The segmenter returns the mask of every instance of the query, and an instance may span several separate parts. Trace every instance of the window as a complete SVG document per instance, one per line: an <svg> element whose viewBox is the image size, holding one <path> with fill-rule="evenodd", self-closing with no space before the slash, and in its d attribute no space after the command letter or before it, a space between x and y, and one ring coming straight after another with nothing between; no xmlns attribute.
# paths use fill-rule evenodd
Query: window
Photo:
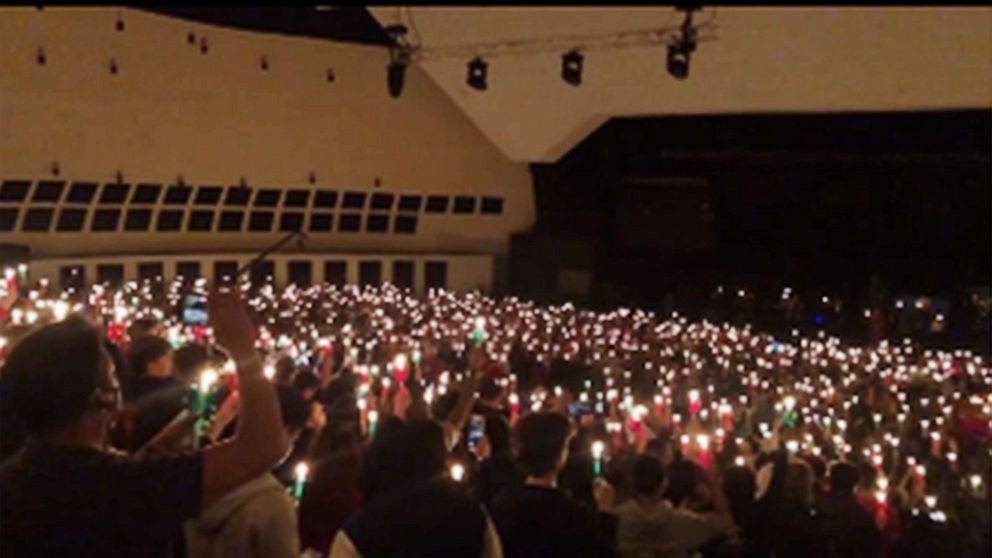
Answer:
<svg viewBox="0 0 992 558"><path fill-rule="evenodd" d="M147 280L153 283L159 283L163 281L164 277L164 265L160 262L145 262L137 264L138 281L142 283Z"/></svg>
<svg viewBox="0 0 992 558"><path fill-rule="evenodd" d="M476 200L474 197L467 197L459 196L455 198L453 212L457 214L466 214L475 212Z"/></svg>
<svg viewBox="0 0 992 558"><path fill-rule="evenodd" d="M434 288L447 289L447 262L443 261L427 261L425 264L425 288L429 289Z"/></svg>
<svg viewBox="0 0 992 558"><path fill-rule="evenodd" d="M394 220L394 233L403 234L412 234L416 232L417 220L417 216L407 215L397 215Z"/></svg>
<svg viewBox="0 0 992 558"><path fill-rule="evenodd" d="M414 262L409 260L397 260L393 262L393 284L400 288L413 289L414 269Z"/></svg>
<svg viewBox="0 0 992 558"><path fill-rule="evenodd" d="M312 281L312 262L304 260L297 260L288 262L288 269L289 283L294 284L302 288L309 287Z"/></svg>
<svg viewBox="0 0 992 558"><path fill-rule="evenodd" d="M258 190L255 197L254 206L275 207L278 205L282 192L280 190L268 189Z"/></svg>
<svg viewBox="0 0 992 558"><path fill-rule="evenodd" d="M378 210L391 210L395 197L392 193L373 193L371 200L370 208Z"/></svg>
<svg viewBox="0 0 992 558"><path fill-rule="evenodd" d="M366 231L380 233L388 231L389 221L388 215L382 214L368 214L366 221Z"/></svg>
<svg viewBox="0 0 992 558"><path fill-rule="evenodd" d="M0 186L0 201L20 202L25 200L31 185L31 181L17 180L5 180Z"/></svg>
<svg viewBox="0 0 992 558"><path fill-rule="evenodd" d="M194 203L196 205L217 205L220 200L222 192L222 187L216 186L201 186L197 191Z"/></svg>
<svg viewBox="0 0 992 558"><path fill-rule="evenodd" d="M162 186L159 184L137 184L133 192L130 202L132 204L156 204L161 194Z"/></svg>
<svg viewBox="0 0 992 558"><path fill-rule="evenodd" d="M126 215L124 229L126 231L147 231L150 225L152 213L150 209L129 209Z"/></svg>
<svg viewBox="0 0 992 558"><path fill-rule="evenodd" d="M364 209L367 193L359 192L345 192L342 202L342 208L347 209Z"/></svg>
<svg viewBox="0 0 992 558"><path fill-rule="evenodd" d="M94 216L91 225L91 231L102 232L113 232L117 230L121 213L121 209L99 209L94 212Z"/></svg>
<svg viewBox="0 0 992 558"><path fill-rule="evenodd" d="M336 191L320 190L315 193L313 201L313 208L325 208L332 209L336 207L337 203L338 194Z"/></svg>
<svg viewBox="0 0 992 558"><path fill-rule="evenodd" d="M162 210L158 213L157 230L160 231L180 231L182 222L185 213L183 210Z"/></svg>
<svg viewBox="0 0 992 558"><path fill-rule="evenodd" d="M343 214L339 216L338 224L338 232L356 232L360 231L361 225L361 214Z"/></svg>
<svg viewBox="0 0 992 558"><path fill-rule="evenodd" d="M253 286L259 286L273 282L275 275L275 266L273 260L264 260L255 262L250 269L250 280Z"/></svg>
<svg viewBox="0 0 992 558"><path fill-rule="evenodd" d="M76 203L90 203L94 197L98 186L96 183L84 182L74 182L71 187L67 196L66 201Z"/></svg>
<svg viewBox="0 0 992 558"><path fill-rule="evenodd" d="M14 231L19 213L19 208L0 208L0 231Z"/></svg>
<svg viewBox="0 0 992 558"><path fill-rule="evenodd" d="M219 222L218 231L229 232L240 232L244 218L244 212L240 211L222 211Z"/></svg>
<svg viewBox="0 0 992 558"><path fill-rule="evenodd" d="M332 231L333 215L329 213L312 213L310 217L310 231L315 232L328 232Z"/></svg>
<svg viewBox="0 0 992 558"><path fill-rule="evenodd" d="M420 195L403 195L399 197L398 209L402 211L420 211L421 206L424 198Z"/></svg>
<svg viewBox="0 0 992 558"><path fill-rule="evenodd" d="M324 279L326 283L337 286L344 286L347 282L347 261L331 260L324 263Z"/></svg>
<svg viewBox="0 0 992 558"><path fill-rule="evenodd" d="M429 213L446 213L448 208L449 200L448 196L428 196L425 211Z"/></svg>
<svg viewBox="0 0 992 558"><path fill-rule="evenodd" d="M102 189L99 201L100 204L123 204L127 198L130 188L130 184L112 183L106 183Z"/></svg>
<svg viewBox="0 0 992 558"><path fill-rule="evenodd" d="M381 284L381 271L382 265L380 261L359 261L359 282L360 286L364 287L368 285L377 286Z"/></svg>
<svg viewBox="0 0 992 558"><path fill-rule="evenodd" d="M270 212L253 212L250 214L249 221L248 230L255 232L269 232L271 231L274 219L274 213Z"/></svg>
<svg viewBox="0 0 992 558"><path fill-rule="evenodd" d="M284 207L307 207L310 197L310 191L306 190L291 190L286 193L284 201Z"/></svg>
<svg viewBox="0 0 992 558"><path fill-rule="evenodd" d="M54 213L54 210L49 208L32 208L27 210L22 226L22 230L28 232L49 232Z"/></svg>
<svg viewBox="0 0 992 558"><path fill-rule="evenodd" d="M503 211L503 198L495 197L482 197L481 204L481 213L486 214L501 214Z"/></svg>
<svg viewBox="0 0 992 558"><path fill-rule="evenodd" d="M87 209L75 208L63 208L59 214L56 226L56 231L81 231L84 227L87 213Z"/></svg>
<svg viewBox="0 0 992 558"><path fill-rule="evenodd" d="M166 190L164 203L170 205L183 205L187 204L192 194L192 187L188 186L172 185Z"/></svg>
<svg viewBox="0 0 992 558"><path fill-rule="evenodd" d="M280 218L280 231L285 232L298 231L303 229L303 213L298 213L294 212L292 213L283 213Z"/></svg>
<svg viewBox="0 0 992 558"><path fill-rule="evenodd" d="M187 225L187 230L195 232L208 232L212 230L214 217L214 211L197 211L195 210L190 212L190 214Z"/></svg>
<svg viewBox="0 0 992 558"><path fill-rule="evenodd" d="M228 188L225 196L224 205L231 206L247 206L250 199L252 190L246 186L233 186Z"/></svg>
<svg viewBox="0 0 992 558"><path fill-rule="evenodd" d="M219 260L214 262L214 283L225 285L231 284L235 281L238 268L237 261L225 260Z"/></svg>
<svg viewBox="0 0 992 558"><path fill-rule="evenodd" d="M106 283L109 287L114 288L120 287L124 281L124 266L121 264L99 264L96 269L97 275L97 281L100 285Z"/></svg>
<svg viewBox="0 0 992 558"><path fill-rule="evenodd" d="M80 265L75 266L66 266L60 267L59 274L59 278L60 288L64 291L71 289L77 292L82 291L85 287L85 267Z"/></svg>
<svg viewBox="0 0 992 558"><path fill-rule="evenodd" d="M176 276L182 278L186 282L193 282L201 276L201 271L200 262L196 261L182 261L176 263Z"/></svg>
<svg viewBox="0 0 992 558"><path fill-rule="evenodd" d="M56 203L60 200L66 185L65 181L40 181L36 186L32 198L32 202L49 202Z"/></svg>

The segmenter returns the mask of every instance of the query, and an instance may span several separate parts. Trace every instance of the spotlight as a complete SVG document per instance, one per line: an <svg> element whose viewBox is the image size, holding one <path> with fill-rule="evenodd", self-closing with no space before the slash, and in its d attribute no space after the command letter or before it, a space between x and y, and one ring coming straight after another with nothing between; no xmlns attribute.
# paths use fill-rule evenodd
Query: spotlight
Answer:
<svg viewBox="0 0 992 558"><path fill-rule="evenodd" d="M36 60L39 65L45 65L47 61L47 57L43 48L38 48L36 55Z"/></svg>
<svg viewBox="0 0 992 558"><path fill-rule="evenodd" d="M326 78L328 82L334 82L336 78L333 68L329 67L326 72Z"/></svg>
<svg viewBox="0 0 992 558"><path fill-rule="evenodd" d="M572 50L562 55L562 71L561 76L564 81L574 86L580 85L582 80L582 73L584 57L581 53L576 50Z"/></svg>
<svg viewBox="0 0 992 558"><path fill-rule="evenodd" d="M671 45L668 47L667 62L667 70L670 75L678 79L687 79L689 72L689 65L691 54L691 50L684 45Z"/></svg>
<svg viewBox="0 0 992 558"><path fill-rule="evenodd" d="M397 99L401 94L403 89L405 76L406 64L401 62L390 62L387 68L387 85L390 96Z"/></svg>
<svg viewBox="0 0 992 558"><path fill-rule="evenodd" d="M111 74L116 75L118 72L118 66L115 59L111 59L110 62L109 69L111 73Z"/></svg>
<svg viewBox="0 0 992 558"><path fill-rule="evenodd" d="M116 21L115 26L116 31L121 32L125 31L125 24L123 20L119 15Z"/></svg>
<svg viewBox="0 0 992 558"><path fill-rule="evenodd" d="M269 66L269 64L266 56L262 56L260 60L260 66L263 71L268 70Z"/></svg>
<svg viewBox="0 0 992 558"><path fill-rule="evenodd" d="M203 54L207 54L209 49L208 42L206 37L201 37L200 42L200 52Z"/></svg>
<svg viewBox="0 0 992 558"><path fill-rule="evenodd" d="M410 59L410 52L409 47L405 44L404 39L408 31L404 25L398 24L387 26L384 30L390 38L392 43L389 49L390 61L387 67L387 86L390 96L397 99L401 94L403 89L405 78L405 71Z"/></svg>
<svg viewBox="0 0 992 558"><path fill-rule="evenodd" d="M196 37L195 33L191 32L189 32L187 36L187 43L193 45L196 41Z"/></svg>
<svg viewBox="0 0 992 558"><path fill-rule="evenodd" d="M487 71L488 65L481 57L476 57L467 64L468 68L467 83L470 87L480 91L485 91L487 88Z"/></svg>

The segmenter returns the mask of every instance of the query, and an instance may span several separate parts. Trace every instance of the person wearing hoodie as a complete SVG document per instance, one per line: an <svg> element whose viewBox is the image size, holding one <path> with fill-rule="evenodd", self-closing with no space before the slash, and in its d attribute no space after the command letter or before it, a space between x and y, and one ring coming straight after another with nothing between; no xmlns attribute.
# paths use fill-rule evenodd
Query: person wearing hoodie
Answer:
<svg viewBox="0 0 992 558"><path fill-rule="evenodd" d="M186 522L187 558L278 558L300 556L300 547L294 503L284 487L271 472L267 472L225 496L203 512L199 519ZM283 423L283 435L290 448L304 427L309 417L309 408L303 396L289 385L275 385Z"/></svg>

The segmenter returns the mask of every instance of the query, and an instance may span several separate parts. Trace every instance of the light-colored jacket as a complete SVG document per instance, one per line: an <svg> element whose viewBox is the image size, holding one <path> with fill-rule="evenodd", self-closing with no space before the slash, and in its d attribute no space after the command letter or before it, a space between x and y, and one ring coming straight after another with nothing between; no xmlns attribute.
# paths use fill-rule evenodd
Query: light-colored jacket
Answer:
<svg viewBox="0 0 992 558"><path fill-rule="evenodd" d="M672 507L668 501L663 500L651 509L644 509L633 499L616 508L615 512L619 519L617 536L620 555L624 558L687 558L693 555L696 550L714 537L732 532L733 525L718 515L711 513L695 513L691 511Z"/></svg>
<svg viewBox="0 0 992 558"><path fill-rule="evenodd" d="M297 518L293 501L279 481L270 473L266 473L226 495L203 513L200 518L186 523L185 532L189 558L287 558L300 556Z"/></svg>

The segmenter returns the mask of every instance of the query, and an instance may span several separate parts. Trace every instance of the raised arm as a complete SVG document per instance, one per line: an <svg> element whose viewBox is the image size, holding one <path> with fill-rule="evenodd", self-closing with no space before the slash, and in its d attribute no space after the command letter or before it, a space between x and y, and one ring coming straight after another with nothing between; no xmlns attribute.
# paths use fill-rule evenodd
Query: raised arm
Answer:
<svg viewBox="0 0 992 558"><path fill-rule="evenodd" d="M270 470L289 449L289 442L283 434L279 404L273 386L263 375L263 363L254 348L256 331L238 292L213 292L208 302L209 319L218 343L228 351L236 363L240 396L240 415L235 436L229 441L210 447L204 451L203 478L203 509L207 508L232 490Z"/></svg>

